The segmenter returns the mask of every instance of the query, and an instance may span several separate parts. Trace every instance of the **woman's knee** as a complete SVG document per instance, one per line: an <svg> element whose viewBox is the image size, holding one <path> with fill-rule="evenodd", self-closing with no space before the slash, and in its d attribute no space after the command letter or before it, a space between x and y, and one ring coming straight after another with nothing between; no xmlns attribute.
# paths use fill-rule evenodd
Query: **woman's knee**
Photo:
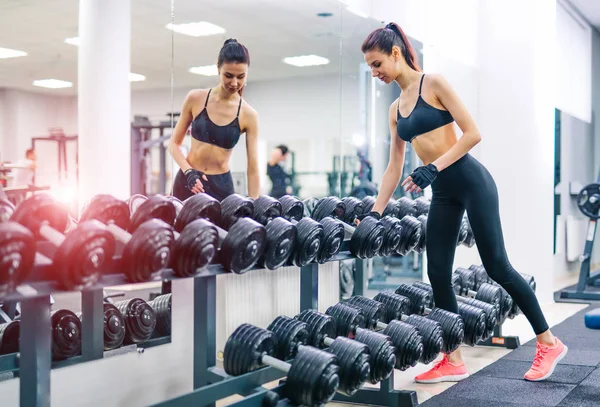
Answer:
<svg viewBox="0 0 600 407"><path fill-rule="evenodd" d="M484 267L489 277L496 282L500 284L509 283L517 274L510 263L505 259L500 258L492 261L484 262Z"/></svg>
<svg viewBox="0 0 600 407"><path fill-rule="evenodd" d="M451 267L446 270L429 265L428 268L427 273L430 283L437 286L444 285L451 285Z"/></svg>

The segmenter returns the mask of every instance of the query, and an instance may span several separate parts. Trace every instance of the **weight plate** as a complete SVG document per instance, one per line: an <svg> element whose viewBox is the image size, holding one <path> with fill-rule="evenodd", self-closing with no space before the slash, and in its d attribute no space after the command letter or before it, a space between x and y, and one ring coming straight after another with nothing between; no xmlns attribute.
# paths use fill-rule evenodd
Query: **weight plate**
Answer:
<svg viewBox="0 0 600 407"><path fill-rule="evenodd" d="M10 221L5 223L0 223L0 298L5 295L14 291L16 287L24 281L30 274L33 268L36 250L36 244L34 236L32 232L20 224L15 222Z"/></svg>
<svg viewBox="0 0 600 407"><path fill-rule="evenodd" d="M583 214L591 219L599 219L600 217L599 210L600 212L600 184L595 183L586 185L579 193L577 199L577 203L580 210Z"/></svg>
<svg viewBox="0 0 600 407"><path fill-rule="evenodd" d="M38 239L42 239L38 232L42 222L46 222L50 227L62 233L66 230L69 214L65 206L55 201L50 195L43 193L38 193L27 199L18 205L11 217L11 220L23 225L33 232Z"/></svg>
<svg viewBox="0 0 600 407"><path fill-rule="evenodd" d="M14 212L15 208L15 206L9 200L5 199L0 199L0 223L8 222Z"/></svg>
<svg viewBox="0 0 600 407"><path fill-rule="evenodd" d="M140 298L133 298L128 300L116 302L115 306L123 316L126 329L126 334L124 344L136 344L146 342L151 336L156 326L156 314L150 305Z"/></svg>
<svg viewBox="0 0 600 407"><path fill-rule="evenodd" d="M115 252L115 241L113 235L107 231L105 226L93 218L79 223L78 227L67 235L62 245L58 247L53 257L52 268L55 277L65 289L79 291L93 286L112 263L112 258Z"/></svg>
<svg viewBox="0 0 600 407"><path fill-rule="evenodd" d="M198 193L187 199L185 201L175 221L175 229L177 232L181 232L185 226L194 220L202 218L207 220L218 226L221 220L221 206L218 200L207 194L203 193Z"/></svg>
<svg viewBox="0 0 600 407"><path fill-rule="evenodd" d="M268 222L266 226L266 238L265 247L260 262L265 268L273 270L278 268L284 265L292 254L295 248L296 235L297 233L296 226L283 218L279 217Z"/></svg>
<svg viewBox="0 0 600 407"><path fill-rule="evenodd" d="M249 198L244 197L238 194L231 194L221 201L221 220L220 227L227 230L241 218L252 218L254 211L254 202Z"/></svg>
<svg viewBox="0 0 600 407"><path fill-rule="evenodd" d="M96 219L102 223L107 224L111 222L123 230L127 230L130 223L130 213L128 205L124 202L108 194L101 194L94 196L87 206L80 219L80 223L87 220Z"/></svg>
<svg viewBox="0 0 600 407"><path fill-rule="evenodd" d="M341 222L332 218L325 218L320 221L323 227L323 241L315 261L321 264L332 260L339 252L345 236L344 228Z"/></svg>
<svg viewBox="0 0 600 407"><path fill-rule="evenodd" d="M155 195L145 200L132 215L129 228L130 233L134 231L143 223L151 219L159 219L169 225L173 226L175 221L176 213L175 207L171 201L160 195Z"/></svg>
<svg viewBox="0 0 600 407"><path fill-rule="evenodd" d="M254 201L254 212L252 218L262 225L266 226L270 221L274 219L282 216L282 206L280 202L274 198L267 196L261 196Z"/></svg>
<svg viewBox="0 0 600 407"><path fill-rule="evenodd" d="M397 217L402 220L406 216L410 216L416 218L417 212L417 208L415 202L411 199L407 197L403 196L397 200L397 204L398 212Z"/></svg>
<svg viewBox="0 0 600 407"><path fill-rule="evenodd" d="M15 320L7 323L0 324L0 355L12 354L19 352L20 336L20 320Z"/></svg>
<svg viewBox="0 0 600 407"><path fill-rule="evenodd" d="M216 254L219 241L219 237L216 227L211 223L204 219L196 219L185 226L178 239L174 242L173 251L171 256L171 266L178 277L190 277L205 269L211 262Z"/></svg>
<svg viewBox="0 0 600 407"><path fill-rule="evenodd" d="M174 239L173 228L166 223L158 219L150 219L139 226L135 232L131 235L130 241L126 244L122 254L121 269L130 282L142 282L154 280L159 277L162 271L168 267L171 255L174 245Z"/></svg>
<svg viewBox="0 0 600 407"><path fill-rule="evenodd" d="M304 216L304 204L297 197L289 195L285 195L278 200L282 204L282 215L285 219L289 220L293 220L300 221Z"/></svg>
<svg viewBox="0 0 600 407"><path fill-rule="evenodd" d="M296 225L297 232L296 239L296 245L295 250L289 261L292 265L299 267L305 266L315 260L323 244L324 234L323 226L311 218L305 217L300 220Z"/></svg>
<svg viewBox="0 0 600 407"><path fill-rule="evenodd" d="M51 319L52 339L51 344L52 360L63 360L78 355L81 351L81 321L72 311L64 309L59 309L51 313Z"/></svg>
<svg viewBox="0 0 600 407"><path fill-rule="evenodd" d="M221 243L220 258L221 263L226 270L239 274L243 274L255 266L263 252L265 247L267 235L265 227L252 219L248 218L241 218L232 225L226 237Z"/></svg>

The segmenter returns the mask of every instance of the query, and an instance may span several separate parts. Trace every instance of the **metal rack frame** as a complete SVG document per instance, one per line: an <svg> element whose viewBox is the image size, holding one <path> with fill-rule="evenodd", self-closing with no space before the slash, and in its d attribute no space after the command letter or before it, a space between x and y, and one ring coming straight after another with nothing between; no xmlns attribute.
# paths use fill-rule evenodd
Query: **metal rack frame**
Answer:
<svg viewBox="0 0 600 407"><path fill-rule="evenodd" d="M80 356L58 362L51 362L51 340L50 295L62 289L52 278L53 270L52 263L38 262L27 283L22 285L14 292L0 299L4 301L17 301L21 302L20 331L20 353L0 356L0 370L13 371L20 377L20 406L50 406L50 379L51 369L104 358L112 355L115 351L103 352L103 288L126 283L125 274L105 273L93 288L82 291L82 352ZM231 274L215 263L193 276L194 292L194 309L193 392L158 403L157 406L177 406L190 405L214 407L217 400L236 394L248 396L238 405L249 406L261 406L268 392L285 393L283 384L269 391L261 385L284 377L283 373L268 367L237 377L228 376L224 371L216 366L216 277L221 274ZM393 372L391 377L381 383L380 389L361 389L352 398L337 394L335 400L380 406L403 407L417 406L416 392L394 390ZM312 263L299 269L300 277L300 309L316 309L318 305L318 280L319 264ZM357 258L355 295L363 294L366 284L363 261ZM342 251L332 261L345 260L355 258L347 252L349 242L343 242ZM148 347L168 342L171 338L157 338L139 346ZM162 280L178 279L171 270L164 270ZM118 270L119 258L114 258L108 270ZM40 243L37 249L43 253L47 246Z"/></svg>

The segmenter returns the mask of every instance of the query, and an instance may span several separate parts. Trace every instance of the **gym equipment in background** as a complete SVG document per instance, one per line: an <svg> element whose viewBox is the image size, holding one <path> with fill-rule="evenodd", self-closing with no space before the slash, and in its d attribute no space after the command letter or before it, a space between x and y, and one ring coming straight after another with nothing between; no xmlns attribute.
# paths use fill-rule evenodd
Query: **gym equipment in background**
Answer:
<svg viewBox="0 0 600 407"><path fill-rule="evenodd" d="M600 172L596 183L589 184L580 191L577 197L577 204L582 213L589 218L586 240L583 254L580 258L581 264L579 279L575 289L573 290L562 290L560 293L560 298L567 299L594 300L600 300L600 290L594 292L586 289L589 287L600 287L600 272L592 273L590 269L592 252L596 231L597 222L600 217Z"/></svg>

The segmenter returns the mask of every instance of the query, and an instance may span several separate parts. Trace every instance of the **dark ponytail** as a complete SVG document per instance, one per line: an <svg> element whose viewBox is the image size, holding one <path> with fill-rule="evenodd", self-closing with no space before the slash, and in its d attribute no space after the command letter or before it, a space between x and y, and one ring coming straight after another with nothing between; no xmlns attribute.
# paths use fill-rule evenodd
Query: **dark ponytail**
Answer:
<svg viewBox="0 0 600 407"><path fill-rule="evenodd" d="M365 53L372 50L377 49L386 54L391 55L393 46L397 46L399 47L404 58L409 66L416 71L421 71L416 58L416 53L403 30L399 26L398 24L392 22L388 24L383 28L379 28L370 33L364 41L361 47L362 52Z"/></svg>
<svg viewBox="0 0 600 407"><path fill-rule="evenodd" d="M217 65L220 69L223 63L244 63L250 65L250 57L248 49L244 45L240 43L234 38L228 38L224 43L219 53ZM244 87L243 87L237 92L242 95Z"/></svg>

